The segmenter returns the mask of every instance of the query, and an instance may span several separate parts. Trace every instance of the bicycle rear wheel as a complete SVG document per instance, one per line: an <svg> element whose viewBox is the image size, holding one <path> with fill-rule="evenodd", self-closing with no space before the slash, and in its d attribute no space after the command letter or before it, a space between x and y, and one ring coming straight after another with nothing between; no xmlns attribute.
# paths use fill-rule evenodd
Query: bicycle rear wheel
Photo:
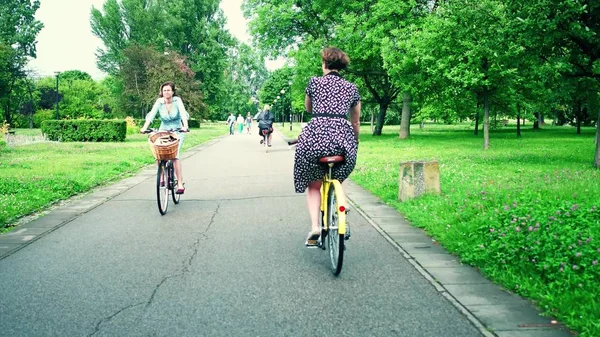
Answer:
<svg viewBox="0 0 600 337"><path fill-rule="evenodd" d="M264 143L265 153L268 153L268 134L267 134L263 136L264 138L263 145Z"/></svg>
<svg viewBox="0 0 600 337"><path fill-rule="evenodd" d="M158 165L156 185L157 197L158 208L161 215L166 214L168 206L168 191L169 193L168 184L169 184L167 175L165 162L161 161Z"/></svg>
<svg viewBox="0 0 600 337"><path fill-rule="evenodd" d="M169 161L167 165L168 169L169 184L169 188L171 192L171 196L174 203L177 204L179 203L181 195L176 193L178 182L176 177L174 173L174 166L172 161Z"/></svg>
<svg viewBox="0 0 600 337"><path fill-rule="evenodd" d="M326 238L330 259L332 271L336 276L339 275L342 269L344 249L344 238L343 234L339 234L338 227L339 223L338 210L339 205L335 193L335 189L333 184L331 184L328 191L327 214L328 232Z"/></svg>

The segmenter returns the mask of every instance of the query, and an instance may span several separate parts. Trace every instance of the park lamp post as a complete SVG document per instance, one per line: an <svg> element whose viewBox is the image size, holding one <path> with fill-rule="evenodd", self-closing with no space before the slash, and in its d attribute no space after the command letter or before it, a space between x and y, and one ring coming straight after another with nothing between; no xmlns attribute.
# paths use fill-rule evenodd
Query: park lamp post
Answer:
<svg viewBox="0 0 600 337"><path fill-rule="evenodd" d="M259 101L256 97L252 96L250 99L255 105L257 109L257 112L261 112L259 110Z"/></svg>
<svg viewBox="0 0 600 337"><path fill-rule="evenodd" d="M282 112L281 110L282 117L281 119L282 123L282 127L286 126L285 125L285 99L283 99L282 102ZM285 90L283 89L282 88L280 92L282 96L285 94Z"/></svg>
<svg viewBox="0 0 600 337"><path fill-rule="evenodd" d="M293 113L293 108L292 101L291 90L292 80L288 81L288 84L290 88L290 93L289 91L290 97L290 110L289 119L290 127L290 131L292 131Z"/></svg>
<svg viewBox="0 0 600 337"><path fill-rule="evenodd" d="M56 120L59 120L59 77L60 73L59 71L55 71L54 73L56 76L56 116Z"/></svg>
<svg viewBox="0 0 600 337"><path fill-rule="evenodd" d="M276 98L277 101L280 101L281 97L278 95ZM282 105L280 102L280 110L282 110L282 108L281 105ZM282 113L283 112L280 112L280 116Z"/></svg>

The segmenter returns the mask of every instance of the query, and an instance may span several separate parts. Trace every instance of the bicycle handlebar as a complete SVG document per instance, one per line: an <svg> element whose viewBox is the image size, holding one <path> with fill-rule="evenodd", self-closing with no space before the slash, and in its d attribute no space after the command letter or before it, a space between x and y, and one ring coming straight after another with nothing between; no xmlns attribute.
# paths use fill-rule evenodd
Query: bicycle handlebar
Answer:
<svg viewBox="0 0 600 337"><path fill-rule="evenodd" d="M298 143L298 139L296 139L288 141L288 145L290 145L290 146Z"/></svg>
<svg viewBox="0 0 600 337"><path fill-rule="evenodd" d="M190 130L188 129L184 131L182 128L177 128L179 129L162 130L162 131L175 132L184 132L182 133L190 132ZM149 128L142 132L140 131L141 134L147 134L160 131L161 130L150 128Z"/></svg>

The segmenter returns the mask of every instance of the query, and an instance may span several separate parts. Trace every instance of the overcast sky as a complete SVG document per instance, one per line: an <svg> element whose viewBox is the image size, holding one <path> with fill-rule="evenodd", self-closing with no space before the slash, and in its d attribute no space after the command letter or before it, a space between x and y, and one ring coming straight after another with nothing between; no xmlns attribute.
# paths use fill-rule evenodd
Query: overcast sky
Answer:
<svg viewBox="0 0 600 337"><path fill-rule="evenodd" d="M39 76L52 76L55 71L78 70L87 72L95 79L99 79L105 76L96 66L95 52L98 47L102 46L102 42L91 33L90 14L92 6L102 10L103 0L40 0L40 7L36 13L36 18L43 23L44 27L37 36L37 58L29 62L29 68L36 71ZM221 7L227 17L227 23L226 28L236 37L247 44L250 40L247 31L247 23L241 11L242 0L221 0ZM267 66L270 70L279 67L281 62L268 62Z"/></svg>

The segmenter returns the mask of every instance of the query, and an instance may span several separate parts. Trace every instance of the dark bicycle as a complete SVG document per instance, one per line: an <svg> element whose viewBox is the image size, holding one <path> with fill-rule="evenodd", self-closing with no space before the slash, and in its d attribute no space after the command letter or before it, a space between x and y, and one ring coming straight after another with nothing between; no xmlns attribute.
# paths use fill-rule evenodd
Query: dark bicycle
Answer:
<svg viewBox="0 0 600 337"><path fill-rule="evenodd" d="M181 129L164 131L163 130L147 129L143 134L149 134L148 138L153 153L157 161L158 166L157 170L156 187L158 208L161 215L165 215L167 212L170 192L172 200L175 204L179 203L181 195L176 193L178 181L174 171L173 161L176 157L179 144L179 138L176 132L188 132ZM166 145L156 145L156 141L161 138L165 141Z"/></svg>

